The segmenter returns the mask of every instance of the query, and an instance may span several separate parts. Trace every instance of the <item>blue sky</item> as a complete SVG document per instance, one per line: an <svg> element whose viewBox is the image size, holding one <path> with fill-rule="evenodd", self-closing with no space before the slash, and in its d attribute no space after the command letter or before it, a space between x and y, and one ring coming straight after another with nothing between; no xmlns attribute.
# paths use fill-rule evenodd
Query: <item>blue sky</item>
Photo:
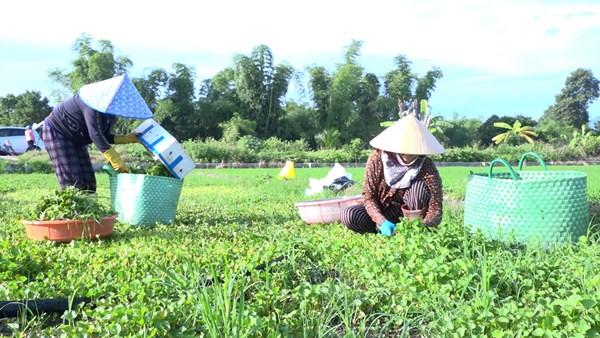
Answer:
<svg viewBox="0 0 600 338"><path fill-rule="evenodd" d="M412 63L413 71L423 74L434 66L440 67L444 73L429 103L434 115L486 118L493 114L514 116L520 114L538 119L546 108L554 103L570 73L578 68L588 68L600 79L600 0L494 0L490 1L470 0L376 0L366 1L226 0L206 2L176 0L164 1L150 0L143 2L107 0L93 3L67 0L21 0L4 3L0 24L0 96L34 90L48 97L55 86L48 78L48 71L57 68L67 70L76 56L70 47L84 31L97 40L110 40L116 48L115 54L129 57L134 63L130 76L143 76L150 68L159 67L171 72L173 63L180 63L195 68L198 83L231 65L234 54L249 54L255 46L265 44L271 48L276 63L288 62L300 71L317 64L332 71L342 62L345 48L353 39L365 42L358 62L369 72L382 76L394 68L393 57L404 53ZM596 101L590 107L590 118L600 117L600 103Z"/></svg>

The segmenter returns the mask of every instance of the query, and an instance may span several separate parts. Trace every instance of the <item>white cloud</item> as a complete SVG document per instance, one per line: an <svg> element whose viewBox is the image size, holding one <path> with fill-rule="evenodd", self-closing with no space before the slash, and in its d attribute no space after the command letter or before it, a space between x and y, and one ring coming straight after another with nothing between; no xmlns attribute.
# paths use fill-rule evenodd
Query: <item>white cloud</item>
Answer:
<svg viewBox="0 0 600 338"><path fill-rule="evenodd" d="M70 0L12 0L3 5L3 16L0 22L0 61L7 63L6 46L14 46L15 42L48 50L50 45L62 49L60 64L54 56L46 69L67 66L76 55L65 56L81 33L88 33L96 40L110 40L117 49L117 54L129 56L140 70L147 67L163 67L168 70L174 61L195 67L199 80L210 77L231 64L235 53L249 54L259 43L271 47L276 62L288 61L300 69L315 63L326 66L342 62L344 49L353 39L364 41L362 54L377 60L387 60L384 69L393 69L393 57L403 53L413 62L427 69L439 65L446 75L446 69L466 71L452 79L445 77L439 88L448 88L448 81L458 84L479 83L553 75L561 84L569 73L579 67L589 68L599 74L600 3L592 0L498 0L492 1L470 0L370 0L325 1L321 0L288 1L274 0L169 1L149 0L143 2L108 0L93 3ZM34 76L46 78L45 72ZM543 106L551 104L544 99ZM31 57L31 47L26 52Z"/></svg>
<svg viewBox="0 0 600 338"><path fill-rule="evenodd" d="M392 57L404 53L411 59L428 59L440 66L474 67L488 72L508 74L535 73L553 68L558 69L573 68L573 64L585 64L593 57L590 52L596 46L582 46L578 41L585 30L598 28L600 21L600 5L554 4L537 3L515 0L493 1L465 0L409 1L376 0L368 2L354 0L345 2L308 0L300 2L283 2L274 0L193 2L180 0L135 2L110 0L83 6L88 11L74 12L83 5L77 1L11 1L3 7L13 14L0 21L0 37L46 44L58 43L70 45L84 32L91 34L95 39L105 39L122 49L151 48L173 52L217 53L232 56L236 53L248 53L259 44L265 44L273 49L278 59L305 57L326 53L338 53L341 59L343 49L354 39L364 41L363 54L374 54ZM557 34L546 34L550 29Z"/></svg>

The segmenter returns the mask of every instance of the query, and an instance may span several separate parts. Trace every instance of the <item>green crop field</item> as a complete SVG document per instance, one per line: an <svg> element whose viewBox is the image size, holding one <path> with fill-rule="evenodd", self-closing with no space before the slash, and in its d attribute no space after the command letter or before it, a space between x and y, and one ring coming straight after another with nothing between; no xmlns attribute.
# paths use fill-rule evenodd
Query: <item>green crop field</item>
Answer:
<svg viewBox="0 0 600 338"><path fill-rule="evenodd" d="M28 240L18 219L38 201L59 187L54 174L0 174L0 301L87 297L92 300L84 306L72 306L62 313L34 315L26 312L15 318L0 318L0 335L23 337L166 337L469 337L599 337L600 327L600 243L597 231L600 199L600 166L550 167L549 170L573 170L586 172L592 220L588 234L572 245L562 245L549 249L492 242L463 226L463 204L469 172L488 172L486 167L439 167L444 183L444 219L438 229L426 230L416 221L399 223L395 237L353 234L338 223L323 225L305 225L293 203L334 196L333 191L306 197L309 178L323 179L330 168L297 168L295 180L277 180L278 169L195 169L185 179L174 224L151 227L134 227L118 222L111 237L94 241L80 240L65 244ZM109 184L107 174L98 173L98 200L109 203ZM364 168L348 168L357 184L343 192L347 195L360 194ZM541 170L537 166L525 170ZM506 169L499 166L494 172Z"/></svg>

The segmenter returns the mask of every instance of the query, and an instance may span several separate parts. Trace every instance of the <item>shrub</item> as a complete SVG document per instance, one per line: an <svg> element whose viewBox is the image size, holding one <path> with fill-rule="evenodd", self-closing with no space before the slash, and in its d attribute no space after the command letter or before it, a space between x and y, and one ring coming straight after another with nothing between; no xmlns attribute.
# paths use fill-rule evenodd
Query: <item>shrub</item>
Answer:
<svg viewBox="0 0 600 338"><path fill-rule="evenodd" d="M264 145L264 141L254 136L249 135L245 135L245 136L240 137L236 144L238 148L239 148L257 153L261 151L263 149Z"/></svg>

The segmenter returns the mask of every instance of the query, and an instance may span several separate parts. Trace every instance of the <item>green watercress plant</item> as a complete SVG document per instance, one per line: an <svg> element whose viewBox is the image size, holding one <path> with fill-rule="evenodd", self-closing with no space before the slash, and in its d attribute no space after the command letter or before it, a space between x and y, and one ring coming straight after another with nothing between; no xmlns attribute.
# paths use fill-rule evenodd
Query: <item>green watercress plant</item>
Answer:
<svg viewBox="0 0 600 338"><path fill-rule="evenodd" d="M142 174L154 176L158 176L173 177L173 176L166 166L164 165L160 162L156 162L146 168L140 167L142 166L134 167L130 168L132 174Z"/></svg>
<svg viewBox="0 0 600 338"><path fill-rule="evenodd" d="M100 219L105 216L109 216L115 214L114 210L110 207L102 203L98 200L96 195L74 187L67 187L64 189L59 189L55 190L44 198L30 209L23 217L28 220L47 221L82 219Z"/></svg>

